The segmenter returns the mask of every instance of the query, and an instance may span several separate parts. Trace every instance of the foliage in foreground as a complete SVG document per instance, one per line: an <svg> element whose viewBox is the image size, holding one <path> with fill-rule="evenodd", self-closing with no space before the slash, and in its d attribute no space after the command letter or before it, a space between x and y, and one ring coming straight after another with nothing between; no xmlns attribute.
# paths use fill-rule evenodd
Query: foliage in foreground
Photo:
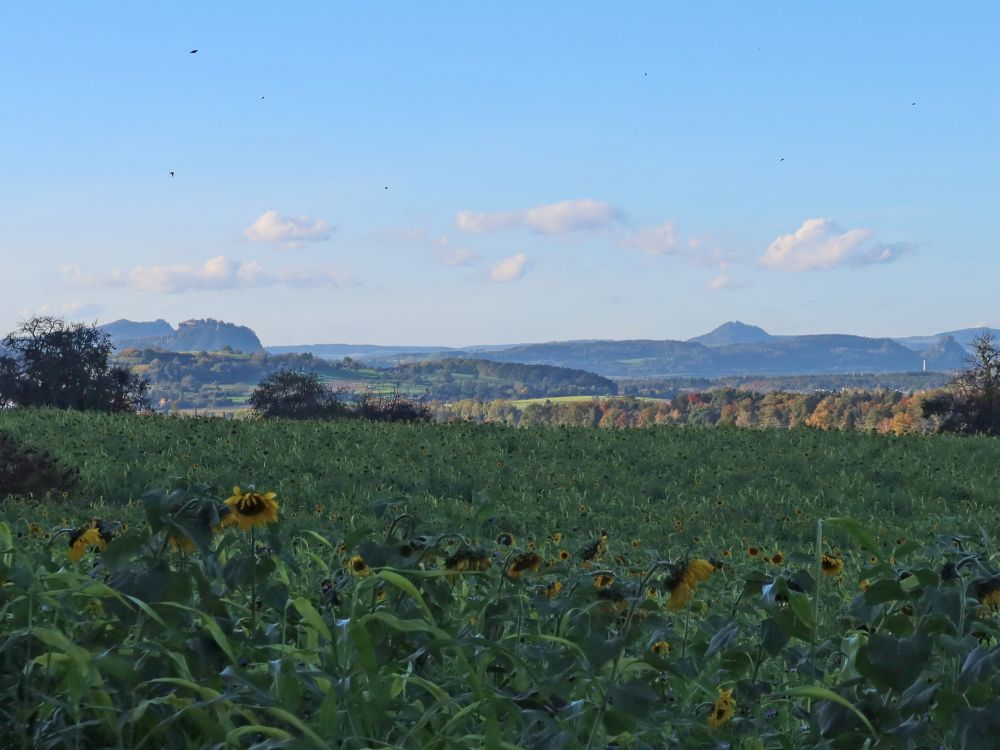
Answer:
<svg viewBox="0 0 1000 750"><path fill-rule="evenodd" d="M369 509L373 524L340 531L322 522L293 531L277 523L280 497L237 487L226 502L199 486L149 492L142 501L146 521L126 528L102 518L48 539L36 524L0 524L0 611L5 612L0 657L0 723L7 743L20 746L454 748L474 747L921 748L990 748L1000 725L999 579L990 540L942 533L922 544L900 539L881 542L848 517L818 522L815 543L796 549L725 550L717 561L676 553L651 524L647 538L621 539L604 531L584 537L549 528L527 541L497 526L495 504L482 500L455 516L425 521L404 504L380 503Z"/></svg>

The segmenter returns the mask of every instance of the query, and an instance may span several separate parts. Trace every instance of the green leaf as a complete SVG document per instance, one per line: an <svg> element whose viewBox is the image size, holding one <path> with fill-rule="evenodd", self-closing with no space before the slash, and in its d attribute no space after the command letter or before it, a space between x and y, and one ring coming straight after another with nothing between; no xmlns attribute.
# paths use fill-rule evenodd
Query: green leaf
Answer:
<svg viewBox="0 0 1000 750"><path fill-rule="evenodd" d="M308 599L300 597L293 600L293 605L299 614L306 623L315 630L328 642L332 642L333 638L328 626L319 613Z"/></svg>
<svg viewBox="0 0 1000 750"><path fill-rule="evenodd" d="M436 622L430 609L422 596L413 583L398 573L384 569L377 572L376 577L390 584L403 591L413 598L423 611L427 621L436 627Z"/></svg>
<svg viewBox="0 0 1000 750"><path fill-rule="evenodd" d="M41 642L64 653L82 670L86 670L91 660L91 654L85 649L73 643L61 632L47 628L34 627L30 633Z"/></svg>
<svg viewBox="0 0 1000 750"><path fill-rule="evenodd" d="M779 693L775 697L802 697L819 700L827 700L838 704L850 710L856 715L873 737L877 736L874 728L866 716L849 701L831 690L818 686L801 686Z"/></svg>

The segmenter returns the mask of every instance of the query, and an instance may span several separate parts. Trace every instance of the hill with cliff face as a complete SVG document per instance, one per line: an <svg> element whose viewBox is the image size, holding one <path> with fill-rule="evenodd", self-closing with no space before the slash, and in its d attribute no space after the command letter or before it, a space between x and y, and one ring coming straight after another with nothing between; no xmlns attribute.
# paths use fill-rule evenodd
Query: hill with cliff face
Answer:
<svg viewBox="0 0 1000 750"><path fill-rule="evenodd" d="M247 327L209 318L183 321L175 329L163 320L148 322L135 322L122 319L99 327L111 337L112 345L117 349L160 349L168 351L221 351L227 349L249 353L263 351L263 346L254 331Z"/></svg>

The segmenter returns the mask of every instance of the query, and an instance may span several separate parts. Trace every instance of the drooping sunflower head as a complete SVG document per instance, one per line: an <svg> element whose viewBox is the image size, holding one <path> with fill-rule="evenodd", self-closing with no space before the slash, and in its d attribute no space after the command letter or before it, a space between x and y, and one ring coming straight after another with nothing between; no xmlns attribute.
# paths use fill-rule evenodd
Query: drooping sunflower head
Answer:
<svg viewBox="0 0 1000 750"><path fill-rule="evenodd" d="M231 525L238 525L243 532L258 526L262 527L278 521L278 505L275 499L277 493L242 492L240 486L234 486L233 495L226 500L225 504L230 510L223 519L221 526L224 528Z"/></svg>
<svg viewBox="0 0 1000 750"><path fill-rule="evenodd" d="M542 559L537 553L531 552L518 555L510 562L507 571L508 578L518 578L523 574L527 572L537 572L541 565Z"/></svg>
<svg viewBox="0 0 1000 750"><path fill-rule="evenodd" d="M843 571L844 564L842 559L838 556L831 556L824 554L821 559L821 571L824 576L835 577L840 575Z"/></svg>
<svg viewBox="0 0 1000 750"><path fill-rule="evenodd" d="M173 534L169 534L167 538L168 544L172 551L183 552L196 552L197 546L193 540L186 536Z"/></svg>
<svg viewBox="0 0 1000 750"><path fill-rule="evenodd" d="M563 586L562 581L556 580L549 584L544 589L544 594L549 600L556 598L562 590Z"/></svg>
<svg viewBox="0 0 1000 750"><path fill-rule="evenodd" d="M609 587L614 583L615 579L612 574L599 573L594 577L593 582L596 589L603 589Z"/></svg>
<svg viewBox="0 0 1000 750"><path fill-rule="evenodd" d="M559 532L555 532L550 536L550 540L555 544L560 544L562 540L562 534Z"/></svg>

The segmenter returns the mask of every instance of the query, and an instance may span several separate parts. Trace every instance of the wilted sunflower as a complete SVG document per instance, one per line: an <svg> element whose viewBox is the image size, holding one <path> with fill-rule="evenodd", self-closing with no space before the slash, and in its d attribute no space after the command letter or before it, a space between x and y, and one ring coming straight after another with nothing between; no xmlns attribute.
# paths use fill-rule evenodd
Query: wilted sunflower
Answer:
<svg viewBox="0 0 1000 750"><path fill-rule="evenodd" d="M667 608L674 610L683 608L691 598L699 582L707 579L716 568L709 561L702 559L695 559L676 568L673 574L664 581L664 586L672 593Z"/></svg>
<svg viewBox="0 0 1000 750"><path fill-rule="evenodd" d="M173 551L184 552L193 552L197 550L197 546L193 540L185 536L172 534L169 534L167 538L168 544Z"/></svg>
<svg viewBox="0 0 1000 750"><path fill-rule="evenodd" d="M593 581L595 588L601 589L609 587L613 584L615 579L613 575L601 573L594 577Z"/></svg>
<svg viewBox="0 0 1000 750"><path fill-rule="evenodd" d="M509 565L507 571L508 578L519 578L524 572L537 572L541 564L541 557L533 551L516 556Z"/></svg>
<svg viewBox="0 0 1000 750"><path fill-rule="evenodd" d="M92 548L102 551L106 548L107 543L98 528L91 525L74 530L70 535L68 542L69 549L68 554L69 559L73 562L79 561L83 556L88 548Z"/></svg>
<svg viewBox="0 0 1000 750"><path fill-rule="evenodd" d="M515 538L512 534L508 532L504 532L499 535L496 539L496 543L502 546L510 547L514 546L516 542Z"/></svg>
<svg viewBox="0 0 1000 750"><path fill-rule="evenodd" d="M731 720L735 712L735 701L732 696L732 688L724 690L718 687L718 696L714 702L708 718L708 722L709 726L716 728Z"/></svg>
<svg viewBox="0 0 1000 750"><path fill-rule="evenodd" d="M550 536L550 540L557 545L561 542L562 538L562 534L560 532L556 532Z"/></svg>
<svg viewBox="0 0 1000 750"><path fill-rule="evenodd" d="M466 549L460 549L445 559L445 569L452 572L475 571L482 571L486 570L491 566L492 561L486 551Z"/></svg>
<svg viewBox="0 0 1000 750"><path fill-rule="evenodd" d="M563 588L563 583L557 580L547 585L544 589L544 593L547 598L551 600L557 597Z"/></svg>
<svg viewBox="0 0 1000 750"><path fill-rule="evenodd" d="M603 556L607 548L606 543L607 537L603 535L581 552L582 559L588 562L598 560Z"/></svg>
<svg viewBox="0 0 1000 750"><path fill-rule="evenodd" d="M361 576L369 575L370 569L368 565L361 555L354 555L347 561L347 568L352 575Z"/></svg>
<svg viewBox="0 0 1000 750"><path fill-rule="evenodd" d="M224 528L234 524L238 524L242 531L247 531L257 526L265 526L278 520L278 505L275 500L277 493L242 492L240 486L233 486L233 496L225 500L225 504L230 510L223 519L221 526Z"/></svg>
<svg viewBox="0 0 1000 750"><path fill-rule="evenodd" d="M843 570L843 561L839 556L834 557L824 554L821 559L821 571L823 575L830 577L839 576Z"/></svg>
<svg viewBox="0 0 1000 750"><path fill-rule="evenodd" d="M651 650L655 655L665 656L669 654L671 647L670 643L664 640L658 640L651 645Z"/></svg>

